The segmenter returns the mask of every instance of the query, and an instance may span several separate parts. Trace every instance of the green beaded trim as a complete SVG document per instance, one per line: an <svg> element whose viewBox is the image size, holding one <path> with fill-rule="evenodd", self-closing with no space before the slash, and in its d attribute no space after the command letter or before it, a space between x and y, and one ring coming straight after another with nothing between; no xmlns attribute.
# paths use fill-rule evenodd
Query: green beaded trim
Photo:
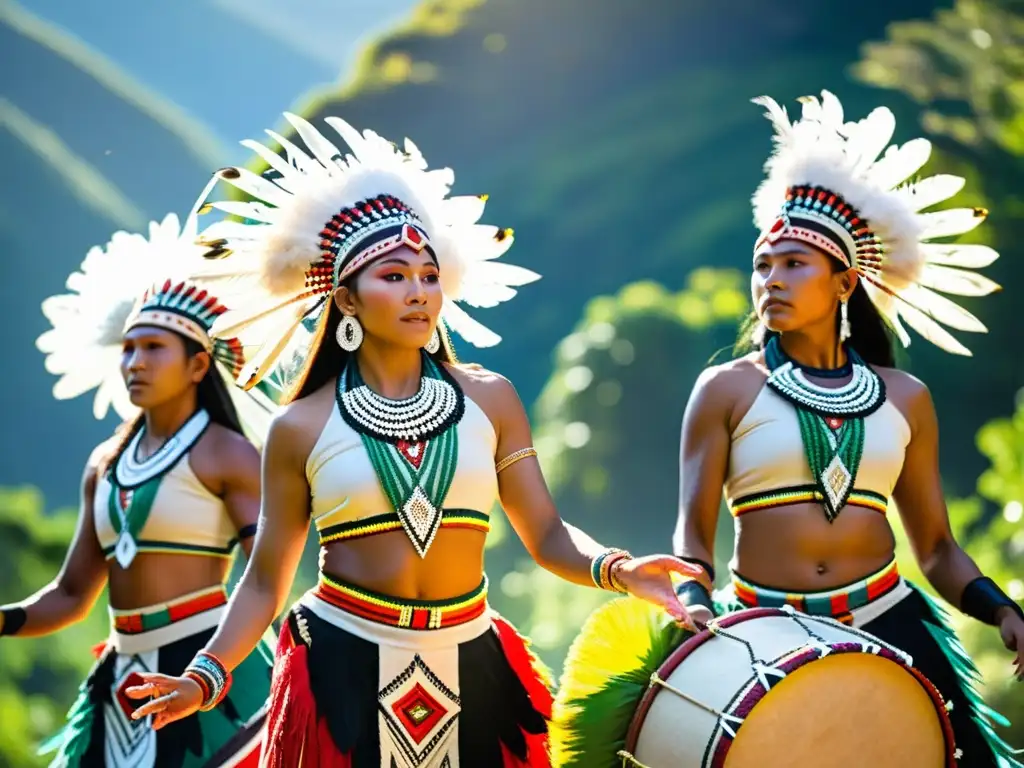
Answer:
<svg viewBox="0 0 1024 768"><path fill-rule="evenodd" d="M803 394L790 392L788 388L801 385L799 377L789 377L785 387L778 386L773 377L769 378L768 385L793 405L797 414L802 441L814 483L822 498L822 505L828 522L833 522L848 501L853 489L863 454L865 435L864 418L877 410L885 400L884 382L866 364L853 349L846 349L855 369L860 369L860 375L868 377L864 383L870 388L855 410L838 391L834 398L836 409L830 413L828 389L821 388ZM777 337L772 337L765 348L765 362L773 374L785 366L791 368L795 365L784 353ZM830 420L842 421L836 429L829 425Z"/></svg>
<svg viewBox="0 0 1024 768"><path fill-rule="evenodd" d="M399 445L360 431L362 442L383 490L399 519L407 535L420 557L424 557L440 528L443 504L454 478L458 456L458 420L456 419L439 434L422 444L423 453L418 467L403 454ZM348 386L355 387L364 385L355 362L351 362L338 379L337 390L338 407L344 412L342 396ZM424 355L423 377L447 380L432 360Z"/></svg>

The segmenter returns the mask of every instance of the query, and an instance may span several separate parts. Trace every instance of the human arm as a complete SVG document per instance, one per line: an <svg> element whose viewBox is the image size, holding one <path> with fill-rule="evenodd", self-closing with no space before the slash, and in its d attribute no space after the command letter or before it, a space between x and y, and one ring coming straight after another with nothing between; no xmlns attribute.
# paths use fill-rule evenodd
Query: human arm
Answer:
<svg viewBox="0 0 1024 768"><path fill-rule="evenodd" d="M21 625L15 632L16 637L35 637L50 634L79 621L87 617L107 582L107 565L95 532L94 505L97 473L95 453L85 468L81 484L80 510L75 533L60 571L53 580L30 597L16 604L0 607L0 634L10 635L16 619ZM17 616L22 610L21 619L4 618Z"/></svg>
<svg viewBox="0 0 1024 768"><path fill-rule="evenodd" d="M714 545L723 485L728 468L730 444L729 416L731 412L729 382L721 369L711 368L702 372L694 386L683 417L680 445L680 476L678 517L673 544L675 554L688 562L702 564L707 578L692 585L684 585L682 599L690 605L692 614L697 621L707 621L712 614L710 595L714 577Z"/></svg>
<svg viewBox="0 0 1024 768"><path fill-rule="evenodd" d="M1018 677L1024 677L1024 618L1010 605L1003 605L987 616L979 608L978 591L982 586L983 575L971 557L962 549L953 536L941 484L938 459L939 433L934 404L926 387L915 380L910 380L913 385L907 399L907 419L911 429L911 438L906 450L904 462L893 496L916 559L929 582L946 601L969 614L997 625L1006 647L1017 654L1015 662ZM983 609L985 605L983 598L979 605Z"/></svg>
<svg viewBox="0 0 1024 768"><path fill-rule="evenodd" d="M259 526L251 556L241 580L232 595L221 624L204 650L220 660L228 671L239 665L252 651L272 621L284 608L304 545L309 525L309 488L305 473L304 433L300 425L289 419L290 412L283 412L272 424L266 443L262 462L263 494ZM136 709L132 716L137 719L156 712L152 726L159 728L198 710L202 702L202 691L195 681L187 677L172 677L146 673L141 684L127 689L127 696L137 699L153 696L158 697Z"/></svg>
<svg viewBox="0 0 1024 768"><path fill-rule="evenodd" d="M500 500L512 526L534 560L543 568L578 585L593 586L592 563L605 549L586 533L563 520L557 512L536 457L531 456L513 463L498 474ZM660 555L620 561L614 567L615 577L627 591L662 607L677 620L689 623L689 618L672 590L669 573L691 574L694 568L670 556ZM527 414L513 386L503 378L490 374L482 396L496 427L497 440L496 457L499 461L532 445L532 434Z"/></svg>
<svg viewBox="0 0 1024 768"><path fill-rule="evenodd" d="M222 499L230 519L238 533L239 543L248 558L252 557L260 513L261 495L261 471L259 454L253 445L241 435L229 432L220 452L223 487Z"/></svg>

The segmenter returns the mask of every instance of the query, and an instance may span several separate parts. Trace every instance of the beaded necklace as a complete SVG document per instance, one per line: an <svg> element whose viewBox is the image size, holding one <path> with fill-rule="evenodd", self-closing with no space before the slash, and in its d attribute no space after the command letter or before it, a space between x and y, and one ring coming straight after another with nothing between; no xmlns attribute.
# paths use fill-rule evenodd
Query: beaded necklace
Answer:
<svg viewBox="0 0 1024 768"><path fill-rule="evenodd" d="M109 475L111 490L108 500L108 512L111 524L118 538L113 552L118 563L124 570L130 566L138 551L137 538L147 521L161 481L192 448L205 431L210 422L209 414L202 408L191 417L152 455L141 461L137 459L138 449L145 432L143 425L122 452Z"/></svg>
<svg viewBox="0 0 1024 768"><path fill-rule="evenodd" d="M336 398L340 413L347 424L359 433L377 477L407 535L420 557L425 556L439 528L443 503L454 477L458 455L458 424L465 411L464 395L458 384L443 367L423 354L420 388L414 396L401 400L391 400L372 391L364 382L353 357L337 380Z"/></svg>
<svg viewBox="0 0 1024 768"><path fill-rule="evenodd" d="M822 387L808 380L805 374L809 369L803 368L784 353L776 335L765 346L765 361L771 373L766 384L795 407L799 421L801 436L814 482L821 496L825 514L829 522L833 522L846 503L853 488L863 453L864 441L864 419L882 406L886 396L884 382L860 357L851 347L846 349L851 367L851 381L838 388Z"/></svg>

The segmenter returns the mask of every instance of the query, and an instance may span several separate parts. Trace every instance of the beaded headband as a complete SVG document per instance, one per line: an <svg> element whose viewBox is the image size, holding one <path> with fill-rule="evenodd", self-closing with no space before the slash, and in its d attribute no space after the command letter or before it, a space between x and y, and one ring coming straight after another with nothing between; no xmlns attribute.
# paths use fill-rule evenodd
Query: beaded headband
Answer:
<svg viewBox="0 0 1024 768"><path fill-rule="evenodd" d="M37 346L46 356L46 369L60 377L53 388L56 399L69 399L96 388L93 410L95 418L103 419L111 405L123 420L138 415L138 408L131 402L121 374L123 336L134 327L150 326L172 331L199 344L213 356L217 373L233 383L245 361L242 343L236 338L212 339L210 329L227 308L198 281L166 277L187 274L203 263L203 249L195 245L195 209L181 228L175 213L149 225L149 236L117 231L105 246L91 248L80 268L66 279L69 293L48 297L41 306L53 327L38 338ZM228 389L247 435L255 442L261 444L276 406L261 392L245 393L232 385Z"/></svg>
<svg viewBox="0 0 1024 768"><path fill-rule="evenodd" d="M963 208L926 211L960 192L965 179L942 174L916 180L916 174L930 157L931 143L920 137L900 146L888 146L896 127L891 110L880 107L858 122L846 122L840 100L825 90L820 101L812 96L802 99L802 119L792 123L783 108L766 96L753 101L765 108L775 130L774 151L765 165L766 177L753 196L754 220L760 232L754 251L784 239L800 240L821 250L857 272L869 298L905 347L911 342L904 321L932 343L956 355L971 353L942 326L970 332L986 332L985 326L969 312L935 291L963 296L984 296L1000 288L996 283L971 270L991 264L999 255L989 247L934 241L973 230L988 214L983 208Z"/></svg>
<svg viewBox="0 0 1024 768"><path fill-rule="evenodd" d="M331 291L367 263L402 246L428 251L438 265L443 299L440 320L475 346L494 346L501 338L470 317L456 302L491 307L515 296L515 288L538 279L537 273L496 261L512 245L511 231L478 224L487 197L448 197L454 174L450 169L430 170L416 146L406 139L404 151L371 131L359 132L337 117L325 119L349 147L345 154L303 118L285 113L306 149L272 131L267 132L282 148L284 157L253 141L242 141L270 166L271 173L259 175L239 166L221 170L217 175L244 193L252 202L214 201L208 205L245 220L216 222L204 230L200 242L210 249L211 267L200 274L204 281L224 281L224 291L235 292L231 310L215 322L213 336L238 335L246 346L260 347L238 379L248 389L272 371L286 378L304 377L311 355L323 338Z"/></svg>
<svg viewBox="0 0 1024 768"><path fill-rule="evenodd" d="M165 280L161 285L148 288L125 323L124 333L135 327L144 326L156 327L178 333L196 342L228 368L234 378L244 366L245 359L242 345L236 337L213 340L209 334L216 319L227 311L217 298L193 282Z"/></svg>

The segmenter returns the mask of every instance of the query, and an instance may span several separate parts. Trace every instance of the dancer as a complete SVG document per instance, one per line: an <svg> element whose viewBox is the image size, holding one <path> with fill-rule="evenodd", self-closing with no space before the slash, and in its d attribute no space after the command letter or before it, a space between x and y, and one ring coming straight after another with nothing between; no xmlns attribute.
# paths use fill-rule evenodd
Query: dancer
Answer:
<svg viewBox="0 0 1024 768"><path fill-rule="evenodd" d="M114 436L94 450L84 472L79 526L59 576L32 597L0 609L0 635L30 638L55 632L87 616L106 583L108 587L112 632L68 716L67 724L41 751L56 751L53 766L253 766L258 763L263 719L259 712L269 693L271 656L267 648L241 659L232 693L215 708L156 733L149 718L131 719L134 704L123 694L145 671L179 674L212 634L227 601L225 585L236 545L251 552L260 501L259 454L243 433L243 420L257 443L265 436L273 406L256 392L246 394L232 385L244 361L237 339L212 340L208 331L225 309L204 287L177 277L206 250L194 246L196 217L191 215L181 233L175 214L150 225L150 238L118 231L104 249L94 247L67 284L74 293L47 298L42 308L54 326L37 341L51 372L62 374L53 391L59 400L97 388L93 414L102 419L111 404L126 421Z"/></svg>
<svg viewBox="0 0 1024 768"><path fill-rule="evenodd" d="M687 617L672 589L670 573L695 574L698 569L669 556L638 558L600 545L558 517L539 469L524 408L508 380L478 367L456 365L444 323L478 346L499 341L454 302L488 307L513 297L516 287L538 278L530 271L494 261L512 245L511 232L475 224L483 212L484 198L446 197L453 178L449 169L429 171L417 148L407 141L405 153L370 131L361 134L336 117L327 120L350 147L347 157L301 117L286 115L312 154L273 133L289 161L248 142L276 171L276 183L236 167L220 176L260 202L213 204L259 223L213 224L203 235L216 252L234 251L213 268L263 287L251 294L248 309L223 316L216 332L258 337L263 347L239 380L251 387L284 354L293 400L272 426L265 458L265 496L254 556L217 635L180 678L151 675L129 696L158 697L138 709L166 724L213 702L227 690L231 671L282 608L311 519L321 540L320 582L289 611L278 647L265 764L272 766L548 766L546 734L551 700L547 680L516 630L488 609L482 558L490 511L498 499L536 562L568 580L636 594L659 604L681 621Z"/></svg>
<svg viewBox="0 0 1024 768"><path fill-rule="evenodd" d="M894 557L894 538L885 515L893 499L927 580L947 601L968 615L997 627L1021 674L1024 648L1024 613L974 563L952 538L939 475L937 418L926 386L895 368L891 333L909 345L905 323L949 353L970 354L940 323L965 331L985 331L978 319L932 290L976 297L997 289L996 284L967 268L987 266L998 254L985 246L936 243L931 240L970 231L985 218L983 209L925 210L960 191L964 179L942 175L906 183L927 161L931 145L922 138L885 150L894 131L893 113L880 107L859 123L846 122L837 97L824 91L821 98L804 100L803 119L793 124L773 99L759 98L775 128L775 151L766 166L767 177L753 197L755 222L762 231L753 251L754 352L703 372L690 398L682 428L680 513L674 548L682 558L703 568L705 578L683 582L679 592L695 620L710 621L713 613L757 606L782 607L840 619L904 650L946 700L955 733L955 747L963 765L1019 766L992 726L1007 723L982 704L970 683L977 673L935 602L899 575ZM737 527L731 591L716 607L711 596L713 545L723 489ZM562 701L567 752L586 754L588 691L570 665ZM576 654L585 656L589 638L580 638Z"/></svg>

